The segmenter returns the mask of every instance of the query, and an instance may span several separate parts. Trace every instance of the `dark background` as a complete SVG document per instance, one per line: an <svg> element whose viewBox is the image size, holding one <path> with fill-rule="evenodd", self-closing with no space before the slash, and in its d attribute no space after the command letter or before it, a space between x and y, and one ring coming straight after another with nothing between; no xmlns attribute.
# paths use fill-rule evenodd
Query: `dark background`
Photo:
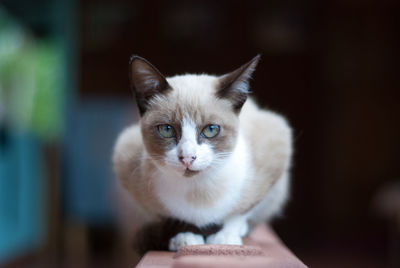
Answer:
<svg viewBox="0 0 400 268"><path fill-rule="evenodd" d="M69 58L67 71L72 82L66 86L66 91L73 91L76 100L83 106L92 99L124 99L128 110L135 108L128 85L128 59L134 53L149 60L166 76L187 72L221 74L231 71L261 52L262 58L251 83L254 96L260 104L286 116L294 129L295 154L292 171L292 196L284 217L273 224L281 238L299 258L312 267L394 267L399 258L399 223L382 213L375 199L380 188L400 180L399 72L398 61L400 43L398 37L400 26L398 1L357 0L327 1L159 1L85 0L64 4L67 8L55 8L55 1L5 1L4 6L39 38L54 34L65 37ZM88 230L88 247L94 260L99 252L114 251L113 225L93 225L84 221L78 224ZM57 232L64 232L68 213L62 200L56 221L50 221L58 226L52 239L58 256L64 256L65 242ZM66 172L63 168L65 137L47 150L47 155L58 155L60 170L52 171L59 175L61 196L66 196L63 182ZM56 19L60 28L54 29L48 23ZM117 259L114 252L110 256L110 263ZM37 16L28 16L29 12L37 12ZM45 10L51 15L44 19Z"/></svg>

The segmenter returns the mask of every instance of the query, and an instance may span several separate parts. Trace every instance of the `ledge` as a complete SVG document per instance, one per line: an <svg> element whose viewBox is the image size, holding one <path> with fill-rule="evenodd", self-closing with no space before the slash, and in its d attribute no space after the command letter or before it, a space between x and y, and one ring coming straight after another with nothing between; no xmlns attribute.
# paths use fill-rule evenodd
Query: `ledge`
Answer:
<svg viewBox="0 0 400 268"><path fill-rule="evenodd" d="M253 267L263 267L302 268L307 267L283 244L271 228L267 225L261 224L256 227L244 240L244 246L226 245L210 245L188 246L183 248L177 252L155 251L150 251L146 253L136 267L141 268L158 268L169 267L173 268L192 267L198 268L209 267L244 267L248 268Z"/></svg>

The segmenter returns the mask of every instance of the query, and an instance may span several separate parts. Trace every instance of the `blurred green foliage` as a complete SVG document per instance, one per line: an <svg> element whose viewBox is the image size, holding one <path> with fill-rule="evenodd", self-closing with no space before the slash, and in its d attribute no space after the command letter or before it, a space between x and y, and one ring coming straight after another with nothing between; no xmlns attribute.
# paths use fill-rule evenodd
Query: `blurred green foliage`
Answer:
<svg viewBox="0 0 400 268"><path fill-rule="evenodd" d="M57 40L48 38L35 38L28 30L23 28L17 21L12 18L0 7L0 122L6 123L8 127L12 128L19 131L26 131L31 132L43 139L49 141L56 139L62 132L63 121L64 77L64 66L62 54L62 46L58 44Z"/></svg>

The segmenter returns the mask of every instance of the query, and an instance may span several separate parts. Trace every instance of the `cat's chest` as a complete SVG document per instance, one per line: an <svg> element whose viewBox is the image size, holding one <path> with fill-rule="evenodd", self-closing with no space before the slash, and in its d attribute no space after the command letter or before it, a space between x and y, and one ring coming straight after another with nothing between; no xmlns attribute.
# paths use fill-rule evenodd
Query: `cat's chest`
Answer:
<svg viewBox="0 0 400 268"><path fill-rule="evenodd" d="M196 185L189 183L182 182L172 183L161 177L155 178L155 192L161 203L170 214L168 216L180 219L200 226L210 223L217 223L222 222L224 218L232 212L232 209L239 200L242 192L244 176L238 176L234 183L223 177L216 178L214 182L209 182L204 184L198 183Z"/></svg>

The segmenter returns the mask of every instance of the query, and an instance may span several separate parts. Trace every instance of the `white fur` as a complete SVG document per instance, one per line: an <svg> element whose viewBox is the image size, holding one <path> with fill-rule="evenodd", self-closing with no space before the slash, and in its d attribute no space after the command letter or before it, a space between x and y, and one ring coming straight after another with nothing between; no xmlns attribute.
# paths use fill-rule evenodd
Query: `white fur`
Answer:
<svg viewBox="0 0 400 268"><path fill-rule="evenodd" d="M173 217L201 226L211 223L222 223L225 217L230 213L232 208L240 201L240 195L244 180L250 175L248 171L249 161L249 153L243 137L239 134L238 142L232 154L221 168L203 172L190 178L182 177L177 177L176 173L166 172L159 170L155 172L154 177L155 178L154 185L156 193L160 200L169 211ZM205 188L212 187L216 180L223 179L223 177L230 179L229 188L224 190L223 198L217 201L215 205L211 207L204 208L196 206L186 200L187 193L196 187L201 183Z"/></svg>
<svg viewBox="0 0 400 268"><path fill-rule="evenodd" d="M186 158L187 157L195 156L196 158L190 166L189 165L190 170L197 171L202 170L206 168L212 163L213 159L213 155L211 147L205 143L199 145L197 142L197 135L196 126L194 122L188 118L185 118L182 123L182 136L177 146L167 152L165 162L166 166L169 166L175 170L177 174L174 176L182 176L186 170L186 166L180 162L178 157L181 155Z"/></svg>
<svg viewBox="0 0 400 268"><path fill-rule="evenodd" d="M282 207L286 202L288 198L290 189L289 178L288 172L285 172L282 176L269 191L262 201L249 212L248 217L249 221L254 223L258 223L266 219L270 219L274 216L279 216L282 211Z"/></svg>
<svg viewBox="0 0 400 268"><path fill-rule="evenodd" d="M196 100L199 102L205 101L209 98L214 94L217 81L216 77L214 76L203 74L198 75L192 74L186 74L184 75L178 75L173 77L167 78L168 84L173 88L175 93L181 95L183 98L188 99Z"/></svg>
<svg viewBox="0 0 400 268"><path fill-rule="evenodd" d="M204 239L202 235L196 234L189 232L182 232L184 233L179 233L170 239L169 244L169 250L174 251L178 251L181 247L191 245L199 245L204 244Z"/></svg>
<svg viewBox="0 0 400 268"><path fill-rule="evenodd" d="M215 234L208 236L206 240L207 244L227 244L242 245L242 237L246 235L248 231L248 225L247 221L249 216L247 215L237 215L225 220L224 224L223 229Z"/></svg>

